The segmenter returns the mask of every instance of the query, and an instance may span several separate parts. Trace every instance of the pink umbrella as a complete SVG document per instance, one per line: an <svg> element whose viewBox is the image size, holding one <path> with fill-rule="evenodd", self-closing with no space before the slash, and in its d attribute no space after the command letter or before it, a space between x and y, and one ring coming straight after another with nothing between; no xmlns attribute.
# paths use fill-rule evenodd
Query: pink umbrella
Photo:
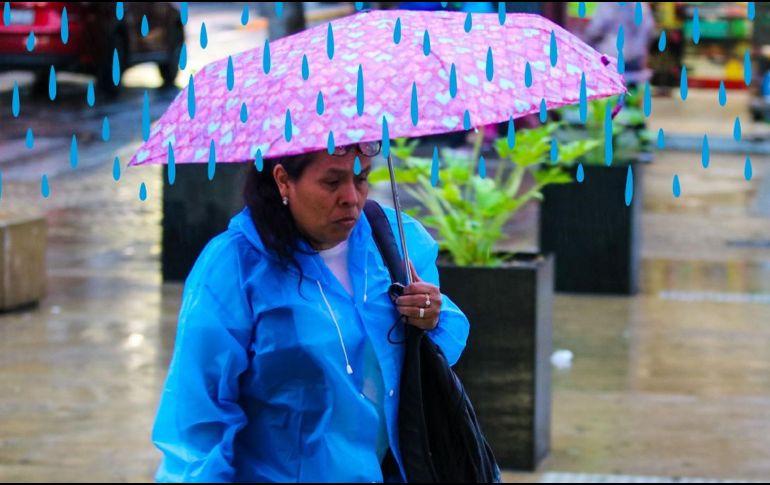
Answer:
<svg viewBox="0 0 770 485"><path fill-rule="evenodd" d="M400 205L387 142L388 138L407 138L462 130L506 121L540 111L623 93L627 91L614 61L596 52L581 40L543 17L516 13L501 18L493 14L467 15L459 12L369 11L355 14L213 63L198 72L153 128L148 139L130 161L129 165L160 163L207 163L214 155L217 162L242 162L322 150L329 147L382 139L388 161L405 263L409 263L400 217Z"/></svg>
<svg viewBox="0 0 770 485"><path fill-rule="evenodd" d="M540 111L542 102L547 110L581 101L581 77L585 75L585 97L590 100L626 92L614 61L600 54L567 31L540 16L510 13L502 26L495 14L477 14L471 18L460 12L367 11L338 20L210 64L195 75L151 131L150 137L136 153L128 165L167 163L170 144L173 148L175 163L207 163L213 141L217 163L253 161L259 152L265 158L322 150L331 142L338 147L357 142L383 139L384 124L391 138L413 137L456 131L505 121Z"/></svg>

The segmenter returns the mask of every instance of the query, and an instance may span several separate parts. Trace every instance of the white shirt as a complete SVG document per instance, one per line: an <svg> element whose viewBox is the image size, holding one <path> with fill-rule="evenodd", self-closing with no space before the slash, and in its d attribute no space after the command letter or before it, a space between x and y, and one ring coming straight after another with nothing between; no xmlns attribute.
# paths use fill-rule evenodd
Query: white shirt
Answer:
<svg viewBox="0 0 770 485"><path fill-rule="evenodd" d="M348 268L348 263L347 259L348 253L348 241L346 240L332 248L319 251L319 254L333 274L351 296L353 295L353 291Z"/></svg>

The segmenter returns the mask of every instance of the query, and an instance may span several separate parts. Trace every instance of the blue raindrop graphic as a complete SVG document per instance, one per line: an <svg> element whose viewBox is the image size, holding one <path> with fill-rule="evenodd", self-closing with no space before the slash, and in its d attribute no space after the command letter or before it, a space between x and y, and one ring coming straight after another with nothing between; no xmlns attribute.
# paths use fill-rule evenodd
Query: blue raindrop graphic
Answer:
<svg viewBox="0 0 770 485"><path fill-rule="evenodd" d="M581 74L580 95L579 114L581 123L585 124L587 120L587 90L585 73L584 72Z"/></svg>
<svg viewBox="0 0 770 485"><path fill-rule="evenodd" d="M733 134L735 141L739 141L742 137L741 122L739 117L736 117L734 124L734 129Z"/></svg>
<svg viewBox="0 0 770 485"><path fill-rule="evenodd" d="M643 107L644 115L648 118L651 114L652 105L651 90L650 83L648 80L645 84Z"/></svg>
<svg viewBox="0 0 770 485"><path fill-rule="evenodd" d="M718 94L718 99L720 106L724 107L727 101L726 96L726 90L725 86L724 81L720 81L719 89Z"/></svg>
<svg viewBox="0 0 770 485"><path fill-rule="evenodd" d="M439 156L438 147L434 145L433 156L431 170L431 183L433 187L437 186L439 182Z"/></svg>
<svg viewBox="0 0 770 485"><path fill-rule="evenodd" d="M143 181L140 186L139 194L139 198L142 202L146 201L147 197L147 190L146 185Z"/></svg>
<svg viewBox="0 0 770 485"><path fill-rule="evenodd" d="M660 34L659 40L658 43L658 49L661 53L665 50L667 42L666 31L662 30Z"/></svg>
<svg viewBox="0 0 770 485"><path fill-rule="evenodd" d="M50 69L49 76L49 96L50 100L55 100L57 93L57 85L56 72L53 64Z"/></svg>
<svg viewBox="0 0 770 485"><path fill-rule="evenodd" d="M34 137L33 132L31 128L28 128L26 135L25 145L27 149L32 149L34 145Z"/></svg>
<svg viewBox="0 0 770 485"><path fill-rule="evenodd" d="M317 98L316 109L317 113L320 117L324 112L324 101L322 92L319 91Z"/></svg>
<svg viewBox="0 0 770 485"><path fill-rule="evenodd" d="M748 2L747 9L747 18L750 20L754 20L755 16L755 2Z"/></svg>
<svg viewBox="0 0 770 485"><path fill-rule="evenodd" d="M752 163L750 157L747 156L745 163L744 170L744 176L747 181L751 181L753 173L752 170Z"/></svg>
<svg viewBox="0 0 770 485"><path fill-rule="evenodd" d="M692 32L693 42L698 45L700 38L700 31L699 12L696 6L693 11L692 28Z"/></svg>
<svg viewBox="0 0 770 485"><path fill-rule="evenodd" d="M552 29L551 33L550 44L550 63L552 67L556 66L558 59L558 49L556 37L555 33ZM500 3L503 4L505 3Z"/></svg>
<svg viewBox="0 0 770 485"><path fill-rule="evenodd" d="M18 85L17 81L14 81L14 85L12 93L12 113L13 117L18 117L20 113L20 97Z"/></svg>
<svg viewBox="0 0 770 485"><path fill-rule="evenodd" d="M117 20L122 21L124 16L124 6L123 2L116 2L116 16ZM186 2L181 5L186 6ZM186 8L184 11L186 12Z"/></svg>
<svg viewBox="0 0 770 485"><path fill-rule="evenodd" d="M119 157L116 156L113 163L113 178L115 182L119 181L121 177L121 169Z"/></svg>
<svg viewBox="0 0 770 485"><path fill-rule="evenodd" d="M249 10L248 5L244 5L241 18L241 24L245 26L246 25L248 24L249 20Z"/></svg>
<svg viewBox="0 0 770 485"><path fill-rule="evenodd" d="M702 147L702 164L703 168L708 168L710 160L710 151L708 137L707 135L704 135Z"/></svg>
<svg viewBox="0 0 770 485"><path fill-rule="evenodd" d="M625 62L623 50L619 50L618 55L617 61L618 71L619 74L624 74L625 70Z"/></svg>
<svg viewBox="0 0 770 485"><path fill-rule="evenodd" d="M411 97L411 109L410 107L411 115L411 120L414 126L417 126L419 118L418 98L417 93L416 84L417 83L413 82Z"/></svg>
<svg viewBox="0 0 770 485"><path fill-rule="evenodd" d="M149 100L149 95L147 90L145 90L144 93L142 115L142 132L143 140L146 141L149 139L150 133L150 123Z"/></svg>
<svg viewBox="0 0 770 485"><path fill-rule="evenodd" d="M208 164L208 179L209 181L213 180L215 175L216 169L216 148L214 140L211 140L210 145L209 157Z"/></svg>
<svg viewBox="0 0 770 485"><path fill-rule="evenodd" d="M94 88L93 81L89 81L87 89L87 103L89 107L93 107L95 103L95 93Z"/></svg>
<svg viewBox="0 0 770 485"><path fill-rule="evenodd" d="M176 166L174 152L172 144L169 141L168 145L167 166L168 166L167 175L168 181L170 185L174 184L176 176Z"/></svg>
<svg viewBox="0 0 770 485"><path fill-rule="evenodd" d="M102 132L102 137L103 141L109 141L109 140L111 136L109 119L106 115L103 119Z"/></svg>
<svg viewBox="0 0 770 485"><path fill-rule="evenodd" d="M261 172L264 168L264 162L262 154L261 149L258 149L256 153L255 161L255 165L258 171Z"/></svg>
<svg viewBox="0 0 770 485"><path fill-rule="evenodd" d="M141 33L142 37L146 37L149 33L149 27L148 20L146 16L147 15L143 15L141 23Z"/></svg>
<svg viewBox="0 0 770 485"><path fill-rule="evenodd" d="M196 111L196 101L193 75L191 74L189 78L188 91L188 112L190 119L194 119Z"/></svg>
<svg viewBox="0 0 770 485"><path fill-rule="evenodd" d="M71 142L70 157L70 163L72 169L76 169L78 165L78 144L76 135L73 135Z"/></svg>
<svg viewBox="0 0 770 485"><path fill-rule="evenodd" d="M115 48L113 53L112 74L112 80L114 85L117 86L120 82L121 74L120 61L118 53L117 48Z"/></svg>
<svg viewBox="0 0 770 485"><path fill-rule="evenodd" d="M688 86L687 71L686 66L683 65L681 70L680 85L680 95L682 100L686 100L688 93Z"/></svg>
<svg viewBox="0 0 770 485"><path fill-rule="evenodd" d="M355 10L357 11L361 11L363 8L363 3L365 2L354 2L355 6Z"/></svg>
<svg viewBox="0 0 770 485"><path fill-rule="evenodd" d="M283 13L283 2L275 2L275 6L276 16L279 18L281 18Z"/></svg>
<svg viewBox="0 0 770 485"><path fill-rule="evenodd" d="M584 170L582 163L581 162L578 166L576 176L578 183L582 183L583 182L585 177Z"/></svg>
<svg viewBox="0 0 770 485"><path fill-rule="evenodd" d="M401 21L398 17L394 28L393 39L395 45L399 44L401 39Z"/></svg>
<svg viewBox="0 0 770 485"><path fill-rule="evenodd" d="M469 12L466 17L464 25L464 29L466 33L470 32L472 28L472 16L470 12Z"/></svg>
<svg viewBox="0 0 770 485"><path fill-rule="evenodd" d="M248 119L248 109L246 104L244 101L241 106L240 115L240 119L242 123L246 123Z"/></svg>
<svg viewBox="0 0 770 485"><path fill-rule="evenodd" d="M541 123L545 123L547 119L547 108L546 103L544 97L541 101L540 106L539 119Z"/></svg>
<svg viewBox="0 0 770 485"><path fill-rule="evenodd" d="M285 123L285 141L290 142L292 138L292 127L291 114L289 109L288 108L286 112Z"/></svg>
<svg viewBox="0 0 770 485"><path fill-rule="evenodd" d="M306 81L309 79L309 65L308 60L306 55L303 55L302 65L301 70L302 79Z"/></svg>
<svg viewBox="0 0 770 485"><path fill-rule="evenodd" d="M179 68L180 70L184 70L186 68L187 64L187 51L186 44L182 44L180 51L179 60Z"/></svg>
<svg viewBox="0 0 770 485"><path fill-rule="evenodd" d="M612 164L613 158L613 141L612 118L612 103L606 103L606 107L604 121L604 129L605 163L608 167Z"/></svg>
<svg viewBox="0 0 770 485"><path fill-rule="evenodd" d="M382 140L382 152L386 160L390 154L390 145L389 130L387 120L385 116L383 116Z"/></svg>
<svg viewBox="0 0 770 485"><path fill-rule="evenodd" d="M491 82L493 78L494 72L494 67L493 54L490 46L488 49L486 60L486 77L489 82Z"/></svg>
<svg viewBox="0 0 770 485"><path fill-rule="evenodd" d="M531 67L529 62L527 62L525 66L525 72L524 77L525 85L528 89L529 88L531 87L533 82L532 75Z"/></svg>
<svg viewBox="0 0 770 485"><path fill-rule="evenodd" d="M637 2L635 8L635 12L634 21L636 26L640 26L642 22L643 18L643 14L641 2Z"/></svg>
<svg viewBox="0 0 770 485"><path fill-rule="evenodd" d="M266 38L263 50L263 72L267 75L270 71L271 67L271 56L270 51L269 40Z"/></svg>
<svg viewBox="0 0 770 485"><path fill-rule="evenodd" d="M426 29L424 33L423 44L423 53L425 56L429 56L431 49L429 32Z"/></svg>
<svg viewBox="0 0 770 485"><path fill-rule="evenodd" d="M551 162L556 162L558 159L558 144L556 140L552 138L551 141L550 154L550 158Z"/></svg>
<svg viewBox="0 0 770 485"><path fill-rule="evenodd" d="M506 20L506 3L504 2L499 2L498 5L498 18L500 25L504 25Z"/></svg>
<svg viewBox="0 0 770 485"><path fill-rule="evenodd" d="M471 123L470 114L468 110L465 110L463 120L463 127L465 131L470 130L472 126Z"/></svg>
<svg viewBox="0 0 770 485"><path fill-rule="evenodd" d="M227 87L228 91L232 91L234 87L234 69L232 57L228 55L228 63L227 68L226 79Z"/></svg>
<svg viewBox="0 0 770 485"><path fill-rule="evenodd" d="M751 84L752 75L752 71L750 53L748 47L745 52L744 61L744 81L747 87Z"/></svg>
<svg viewBox="0 0 770 485"><path fill-rule="evenodd" d="M330 60L332 60L334 56L334 48L335 50L332 24L329 22L327 32L327 55Z"/></svg>
<svg viewBox="0 0 770 485"><path fill-rule="evenodd" d="M358 117L363 115L364 107L365 96L364 91L364 82L362 66L359 64L357 83L356 101L356 105Z"/></svg>
<svg viewBox="0 0 770 485"><path fill-rule="evenodd" d="M440 2L442 7L442 8L446 8L448 4L448 2Z"/></svg>
<svg viewBox="0 0 770 485"><path fill-rule="evenodd" d="M585 2L579 2L578 8L578 12L579 18L584 18L586 14L586 7Z"/></svg>
<svg viewBox="0 0 770 485"><path fill-rule="evenodd" d="M65 46L68 42L69 36L69 26L68 15L66 7L63 7L61 15L61 21L60 34L62 42Z"/></svg>
<svg viewBox="0 0 770 485"><path fill-rule="evenodd" d="M206 49L208 42L207 30L205 22L202 22L201 26L200 35L200 45L202 49Z"/></svg>
<svg viewBox="0 0 770 485"><path fill-rule="evenodd" d="M180 18L182 25L186 25L188 21L188 2L181 2L180 7Z"/></svg>
<svg viewBox="0 0 770 485"><path fill-rule="evenodd" d="M631 166L628 167L627 176L625 194L625 202L626 206L630 206L633 199L634 191L633 172Z"/></svg>
<svg viewBox="0 0 770 485"><path fill-rule="evenodd" d="M479 164L478 171L479 175L482 179L486 178L487 173L486 168L486 162L484 156L482 155L479 160Z"/></svg>
<svg viewBox="0 0 770 485"><path fill-rule="evenodd" d="M624 27L623 25L619 25L616 40L616 46L618 50L618 51L622 51L624 47L624 42L625 38L624 31L625 33Z"/></svg>
<svg viewBox="0 0 770 485"><path fill-rule="evenodd" d="M509 120L507 134L507 140L508 148L512 150L515 146L516 140L515 124L512 117L510 117Z"/></svg>
<svg viewBox="0 0 770 485"><path fill-rule="evenodd" d="M674 175L672 187L673 194L675 198L679 198L681 195L681 189L680 180L678 175Z"/></svg>
<svg viewBox="0 0 770 485"><path fill-rule="evenodd" d="M451 98L455 98L457 94L457 83L456 68L453 62L450 69L449 91Z"/></svg>
<svg viewBox="0 0 770 485"><path fill-rule="evenodd" d="M334 139L333 133L334 132L330 131L328 136L327 145L327 151L329 155L333 154L335 150L336 147Z"/></svg>
<svg viewBox="0 0 770 485"><path fill-rule="evenodd" d="M50 195L50 188L48 179L47 175L43 175L41 181L41 194L44 198L48 198Z"/></svg>
<svg viewBox="0 0 770 485"><path fill-rule="evenodd" d="M664 129L660 128L658 133L657 142L657 146L660 150L661 149L665 148L665 138Z"/></svg>
<svg viewBox="0 0 770 485"><path fill-rule="evenodd" d="M34 50L35 44L35 37L34 32L30 32L27 40L26 47L28 52L32 52Z"/></svg>
<svg viewBox="0 0 770 485"><path fill-rule="evenodd" d="M354 162L354 168L353 166L354 175L359 176L362 170L362 168L360 158L356 155Z"/></svg>
<svg viewBox="0 0 770 485"><path fill-rule="evenodd" d="M4 25L10 25L10 17L11 11L10 2L5 2L4 4L4 8L3 17Z"/></svg>

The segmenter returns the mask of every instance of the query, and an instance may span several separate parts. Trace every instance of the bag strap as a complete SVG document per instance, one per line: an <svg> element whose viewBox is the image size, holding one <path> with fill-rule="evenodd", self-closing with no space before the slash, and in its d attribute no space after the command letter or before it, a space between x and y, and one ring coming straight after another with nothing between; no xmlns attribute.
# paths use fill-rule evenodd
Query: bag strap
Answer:
<svg viewBox="0 0 770 485"><path fill-rule="evenodd" d="M367 200L364 209L365 214L372 229L373 238L388 269L393 283L397 283L406 284L407 279L403 261L400 254L393 230L382 207L375 200Z"/></svg>

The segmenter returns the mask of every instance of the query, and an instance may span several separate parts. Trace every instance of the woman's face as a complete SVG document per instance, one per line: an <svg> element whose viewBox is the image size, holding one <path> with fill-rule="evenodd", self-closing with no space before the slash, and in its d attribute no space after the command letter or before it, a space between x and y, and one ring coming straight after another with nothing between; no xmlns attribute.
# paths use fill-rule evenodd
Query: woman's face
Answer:
<svg viewBox="0 0 770 485"><path fill-rule="evenodd" d="M282 196L289 199L289 208L298 227L316 250L329 249L346 240L360 217L367 198L369 188L367 179L372 166L372 160L353 148L346 155L340 156L329 155L326 150L315 154L298 180L291 181L281 165L276 166L273 173ZM354 167L356 156L360 158L361 168L359 175L354 175Z"/></svg>

